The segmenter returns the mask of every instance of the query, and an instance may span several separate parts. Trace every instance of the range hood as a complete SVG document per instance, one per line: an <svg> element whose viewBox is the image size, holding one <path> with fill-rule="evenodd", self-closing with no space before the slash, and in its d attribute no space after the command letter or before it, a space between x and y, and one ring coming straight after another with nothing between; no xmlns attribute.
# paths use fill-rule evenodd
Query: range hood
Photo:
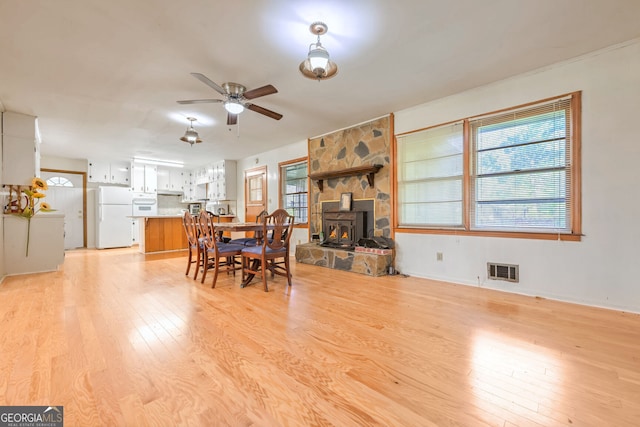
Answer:
<svg viewBox="0 0 640 427"><path fill-rule="evenodd" d="M173 190L164 190L158 189L157 192L158 195L167 195L184 196L184 195L183 191Z"/></svg>

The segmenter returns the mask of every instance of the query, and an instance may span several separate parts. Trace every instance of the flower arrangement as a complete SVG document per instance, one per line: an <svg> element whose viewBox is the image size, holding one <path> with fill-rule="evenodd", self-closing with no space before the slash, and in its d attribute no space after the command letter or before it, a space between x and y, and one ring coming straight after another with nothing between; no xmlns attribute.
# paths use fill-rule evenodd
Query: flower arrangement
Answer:
<svg viewBox="0 0 640 427"><path fill-rule="evenodd" d="M27 187L19 186L9 186L9 202L5 209L5 213L14 214L28 219L26 249L27 258L29 254L30 229L30 222L32 217L39 212L52 212L56 209L52 209L49 204L43 201L46 196L44 192L48 189L48 184L41 178L35 176L32 180L31 186Z"/></svg>

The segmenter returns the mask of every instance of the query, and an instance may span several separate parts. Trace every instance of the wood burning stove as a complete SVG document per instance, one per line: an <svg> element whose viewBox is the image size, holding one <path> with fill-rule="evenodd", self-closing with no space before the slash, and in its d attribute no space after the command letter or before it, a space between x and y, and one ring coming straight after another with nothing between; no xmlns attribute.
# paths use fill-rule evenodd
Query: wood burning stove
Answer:
<svg viewBox="0 0 640 427"><path fill-rule="evenodd" d="M359 239L366 236L367 218L367 212L363 211L327 211L323 213L323 230L325 239L322 245L332 247L348 249L352 249Z"/></svg>

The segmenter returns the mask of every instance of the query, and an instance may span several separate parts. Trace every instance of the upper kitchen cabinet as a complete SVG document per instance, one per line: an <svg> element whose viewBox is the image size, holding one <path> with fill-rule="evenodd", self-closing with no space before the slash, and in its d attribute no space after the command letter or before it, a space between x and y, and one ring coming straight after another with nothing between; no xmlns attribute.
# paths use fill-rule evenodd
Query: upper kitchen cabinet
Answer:
<svg viewBox="0 0 640 427"><path fill-rule="evenodd" d="M185 181L184 177L185 173L181 169L165 167L157 167L157 188L159 193L165 192L172 193L181 193L185 191ZM187 184L189 181L187 178ZM189 175L187 171L187 176Z"/></svg>
<svg viewBox="0 0 640 427"><path fill-rule="evenodd" d="M158 177L157 174L157 166L137 163L133 163L131 167L132 171L132 178L131 182L133 191L139 193L150 193L157 194Z"/></svg>
<svg viewBox="0 0 640 427"><path fill-rule="evenodd" d="M110 162L89 160L88 165L88 182L105 183L127 185L131 185L131 179L130 162Z"/></svg>
<svg viewBox="0 0 640 427"><path fill-rule="evenodd" d="M9 111L2 113L2 184L23 185L31 185L32 179L40 174L39 165L39 142L37 139L37 119L33 116Z"/></svg>
<svg viewBox="0 0 640 427"><path fill-rule="evenodd" d="M203 200L207 198L206 193L207 184L196 184L195 181L193 172L189 173L185 172L186 178L183 202L198 202Z"/></svg>
<svg viewBox="0 0 640 427"><path fill-rule="evenodd" d="M214 174L214 170L213 165L210 164L199 168L194 170L193 172L195 184L198 185L206 184L210 183L213 179Z"/></svg>
<svg viewBox="0 0 640 427"><path fill-rule="evenodd" d="M215 201L236 200L236 162L231 160L223 160L212 164L213 176L208 186L207 198Z"/></svg>

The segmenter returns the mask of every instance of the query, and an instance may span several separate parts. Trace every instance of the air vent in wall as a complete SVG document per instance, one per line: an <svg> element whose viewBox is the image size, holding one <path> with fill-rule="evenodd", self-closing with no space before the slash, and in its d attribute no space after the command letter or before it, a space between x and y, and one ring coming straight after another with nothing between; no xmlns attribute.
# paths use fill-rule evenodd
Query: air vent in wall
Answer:
<svg viewBox="0 0 640 427"><path fill-rule="evenodd" d="M492 263L487 263L488 278L495 280L504 280L514 282L519 282L519 266L515 265Z"/></svg>

